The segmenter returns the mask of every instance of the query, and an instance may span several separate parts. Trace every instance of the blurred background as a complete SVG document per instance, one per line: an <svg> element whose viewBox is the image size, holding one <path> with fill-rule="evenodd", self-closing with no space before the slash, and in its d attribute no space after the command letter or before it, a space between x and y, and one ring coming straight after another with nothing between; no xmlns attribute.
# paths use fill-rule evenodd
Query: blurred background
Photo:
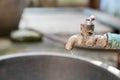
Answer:
<svg viewBox="0 0 120 80"><path fill-rule="evenodd" d="M119 5L120 1L116 0L110 0L112 1L106 0L26 0L27 7L87 7L95 9L98 9L105 12L116 16L120 16Z"/></svg>
<svg viewBox="0 0 120 80"><path fill-rule="evenodd" d="M119 0L0 0L0 55L13 54L23 52L32 52L36 51L57 52L70 54L70 52L66 50L65 51L64 45L68 38L73 34L79 34L80 30L79 29L80 25L84 20L86 18L91 15L95 15L96 19L95 23L94 21L95 27L95 32L99 34L103 34L107 32L110 32L119 33L120 27L120 9L119 11L120 5L119 6L120 2ZM73 51L74 55L80 56L91 59L101 61L110 65L117 66L118 58L118 53L115 51L98 50L84 49L78 48L80 49L74 49Z"/></svg>

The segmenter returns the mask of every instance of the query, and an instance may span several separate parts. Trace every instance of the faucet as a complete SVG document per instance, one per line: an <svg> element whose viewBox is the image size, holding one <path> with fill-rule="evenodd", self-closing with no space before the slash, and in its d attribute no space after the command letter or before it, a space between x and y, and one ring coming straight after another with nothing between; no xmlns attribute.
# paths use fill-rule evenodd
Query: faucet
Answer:
<svg viewBox="0 0 120 80"><path fill-rule="evenodd" d="M81 24L80 29L81 33L76 35L71 36L68 40L65 46L66 49L68 50L72 50L75 44L82 46L90 47L94 47L105 48L107 45L107 41L108 39L107 34L101 35L94 35L94 24L91 22L95 20L95 18L93 15L85 19L84 23Z"/></svg>

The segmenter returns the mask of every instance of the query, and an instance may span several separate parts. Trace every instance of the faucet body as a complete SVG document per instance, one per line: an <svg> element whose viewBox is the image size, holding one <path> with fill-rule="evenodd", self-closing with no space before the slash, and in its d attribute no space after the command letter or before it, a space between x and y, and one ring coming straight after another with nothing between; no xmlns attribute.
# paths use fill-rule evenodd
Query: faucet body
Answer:
<svg viewBox="0 0 120 80"><path fill-rule="evenodd" d="M120 34L109 33L109 32L103 35L95 35L94 32L94 24L91 22L95 20L95 17L93 16L89 16L91 17L87 18L83 24L82 23L80 27L81 33L78 35L74 35L69 38L66 44L65 48L68 50L72 50L74 46L74 45L78 45L86 47L92 47L103 48L116 49L120 49Z"/></svg>
<svg viewBox="0 0 120 80"><path fill-rule="evenodd" d="M74 35L69 38L66 44L65 48L68 50L72 50L74 46L74 45L78 45L88 47L88 48L91 47L104 48L106 48L108 39L106 34L102 35L94 35L85 37L81 35Z"/></svg>
<svg viewBox="0 0 120 80"><path fill-rule="evenodd" d="M102 35L94 35L94 24L91 22L95 20L95 18L96 17L92 16L88 18L87 18L83 24L82 23L80 27L81 33L78 35L74 35L69 38L65 47L67 50L72 50L74 45L77 45L89 47L97 47L102 48L106 47L107 41L107 35L106 34Z"/></svg>

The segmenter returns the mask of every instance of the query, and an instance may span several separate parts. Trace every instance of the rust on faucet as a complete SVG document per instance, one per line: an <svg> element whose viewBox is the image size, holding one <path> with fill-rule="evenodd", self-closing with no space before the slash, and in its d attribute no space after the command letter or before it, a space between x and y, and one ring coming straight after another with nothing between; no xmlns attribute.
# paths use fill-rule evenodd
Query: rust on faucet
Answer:
<svg viewBox="0 0 120 80"><path fill-rule="evenodd" d="M95 17L93 16L89 16L91 17L87 18L83 24L81 24L80 29L81 33L80 34L71 36L68 40L65 47L67 50L72 50L75 44L82 46L90 47L94 47L105 48L107 44L107 35L106 34L102 35L94 35L94 24L91 22L95 20Z"/></svg>

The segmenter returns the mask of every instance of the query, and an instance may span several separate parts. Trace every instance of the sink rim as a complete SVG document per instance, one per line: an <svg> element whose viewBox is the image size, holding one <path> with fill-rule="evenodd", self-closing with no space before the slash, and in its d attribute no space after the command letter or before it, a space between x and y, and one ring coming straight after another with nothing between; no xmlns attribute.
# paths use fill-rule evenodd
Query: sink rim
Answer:
<svg viewBox="0 0 120 80"><path fill-rule="evenodd" d="M119 70L116 68L112 66L106 64L100 61L93 60L78 56L69 54L66 53L66 54L55 52L23 52L23 53L9 54L0 56L0 61L11 59L23 57L38 56L51 56L62 57L66 58L64 57L74 59L81 60L85 62L87 62L93 65L94 66L98 67L107 71L110 73L111 73L117 77L120 78L120 70Z"/></svg>

